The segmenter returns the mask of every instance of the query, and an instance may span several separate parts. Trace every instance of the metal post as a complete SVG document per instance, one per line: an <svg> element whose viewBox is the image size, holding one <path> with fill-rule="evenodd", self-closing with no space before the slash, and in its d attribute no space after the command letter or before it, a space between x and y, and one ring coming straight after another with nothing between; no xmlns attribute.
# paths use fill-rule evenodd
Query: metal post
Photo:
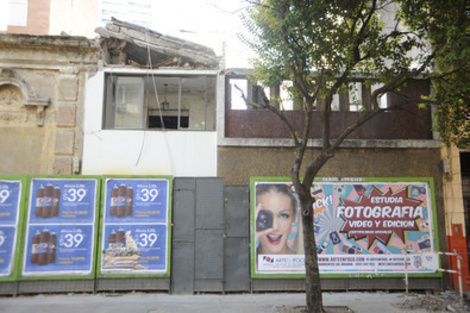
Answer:
<svg viewBox="0 0 470 313"><path fill-rule="evenodd" d="M408 280L407 263L407 252L405 249L404 253L405 257L404 256L405 266L405 286L406 294L408 294L409 289Z"/></svg>
<svg viewBox="0 0 470 313"><path fill-rule="evenodd" d="M460 296L460 305L463 306L463 290L462 285L461 268L461 260L460 262L461 256L459 255L457 255L457 258L458 274L459 292Z"/></svg>

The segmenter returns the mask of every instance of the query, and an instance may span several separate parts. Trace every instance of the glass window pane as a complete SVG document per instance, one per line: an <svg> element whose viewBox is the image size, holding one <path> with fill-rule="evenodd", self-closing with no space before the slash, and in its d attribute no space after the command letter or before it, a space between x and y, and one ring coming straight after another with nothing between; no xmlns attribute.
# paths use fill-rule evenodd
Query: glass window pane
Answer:
<svg viewBox="0 0 470 313"><path fill-rule="evenodd" d="M182 78L181 118L183 119L187 113L189 117L189 123L188 128L194 130L215 130L215 77L204 77L190 77Z"/></svg>
<svg viewBox="0 0 470 313"><path fill-rule="evenodd" d="M162 76L155 76L153 75L146 78L148 82L146 85L148 89L148 120L149 118L148 128L178 129L179 125L178 112L180 105L180 101L181 77ZM183 123L183 127L187 127L187 123Z"/></svg>
<svg viewBox="0 0 470 313"><path fill-rule="evenodd" d="M114 128L143 128L143 93L144 89L143 78L139 77L118 77L116 85L115 104L115 109Z"/></svg>
<svg viewBox="0 0 470 313"><path fill-rule="evenodd" d="M106 86L104 102L105 113L104 120L104 127L108 129L142 129L146 128L157 129L168 129L215 130L216 120L216 86L217 78L213 76L158 76L154 75L132 76L120 76L109 74L106 79Z"/></svg>

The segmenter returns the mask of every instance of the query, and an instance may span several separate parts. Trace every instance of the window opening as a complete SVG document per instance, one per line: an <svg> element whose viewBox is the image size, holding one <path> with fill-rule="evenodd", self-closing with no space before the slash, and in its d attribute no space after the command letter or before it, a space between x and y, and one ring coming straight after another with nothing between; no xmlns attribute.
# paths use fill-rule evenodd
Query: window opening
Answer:
<svg viewBox="0 0 470 313"><path fill-rule="evenodd" d="M143 128L143 79L139 77L117 77L117 85L115 99L114 123L115 128Z"/></svg>
<svg viewBox="0 0 470 313"><path fill-rule="evenodd" d="M349 92L350 102L349 109L351 112L355 112L359 111L363 108L362 104L361 83L351 83L349 86L350 91Z"/></svg>
<svg viewBox="0 0 470 313"><path fill-rule="evenodd" d="M295 109L293 100L289 93L289 89L293 87L293 82L291 81L284 81L281 86L280 91L280 108L283 110L293 110Z"/></svg>
<svg viewBox="0 0 470 313"><path fill-rule="evenodd" d="M383 93L385 94L380 95L377 101L377 103L381 109L385 109L389 107L388 100L388 93ZM372 93L377 89L383 87L383 84L375 84L371 86L371 93Z"/></svg>
<svg viewBox="0 0 470 313"><path fill-rule="evenodd" d="M145 128L154 129L203 130L215 130L216 80L215 76L132 76L108 74L106 78L106 82L104 106L105 110L104 119L104 128L109 129L141 129Z"/></svg>
<svg viewBox="0 0 470 313"><path fill-rule="evenodd" d="M261 104L264 100L260 98L261 94L262 94L270 100L270 104L277 107L282 110L294 110L294 102L287 91L292 85L292 81L285 81L280 86L268 87L261 87L252 85L250 81L246 78L229 78L228 88L227 92L230 103L230 108L233 110L240 110L255 109L255 107L248 107L243 99L242 92L249 102Z"/></svg>
<svg viewBox="0 0 470 313"><path fill-rule="evenodd" d="M231 78L229 82L229 86L231 98L231 109L234 110L246 110L247 108L246 104L243 98L242 97L242 92L246 97L248 93L248 80L244 78Z"/></svg>

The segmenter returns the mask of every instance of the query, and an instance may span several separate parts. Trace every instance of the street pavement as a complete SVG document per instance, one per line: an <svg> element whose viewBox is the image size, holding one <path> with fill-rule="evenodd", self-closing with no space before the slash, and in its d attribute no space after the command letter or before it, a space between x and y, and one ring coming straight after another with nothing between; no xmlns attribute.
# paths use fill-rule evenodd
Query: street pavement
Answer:
<svg viewBox="0 0 470 313"><path fill-rule="evenodd" d="M305 294L299 293L234 294L222 295L174 295L158 293L133 293L111 294L101 293L97 294L64 294L21 296L14 297L8 296L0 297L0 312L5 313L115 313L210 313L214 312L227 313L263 313L292 312L291 308L305 305ZM407 311L394 305L402 303L414 296L398 292L394 293L372 292L323 292L324 307L331 307L346 306L354 312L406 313ZM410 312L425 312L423 311L408 311Z"/></svg>

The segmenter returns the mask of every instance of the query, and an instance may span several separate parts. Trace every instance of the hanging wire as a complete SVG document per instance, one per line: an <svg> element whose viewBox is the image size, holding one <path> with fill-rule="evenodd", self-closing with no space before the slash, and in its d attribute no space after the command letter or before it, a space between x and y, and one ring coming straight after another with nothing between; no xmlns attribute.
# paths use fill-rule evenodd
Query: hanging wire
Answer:
<svg viewBox="0 0 470 313"><path fill-rule="evenodd" d="M166 148L168 155L172 175L176 174L175 173L173 160L170 147L166 133L161 106L159 99L156 83L156 78L152 70L152 66L150 46L150 42L147 30L146 28L145 35L147 46L147 64L149 68L150 72L151 79L155 95L159 113L162 129L163 136L165 141ZM140 152L138 158L136 162L136 167L138 164L142 156L144 143L145 141L145 136L146 132L144 129L144 134Z"/></svg>
<svg viewBox="0 0 470 313"><path fill-rule="evenodd" d="M152 70L151 50L150 49L149 36L146 28L145 34L147 46L147 64L150 71L151 79L153 86L156 98L156 100L158 108L160 120L162 129L164 130L166 129L165 127L163 118L161 105L159 100L158 91L157 93L156 79Z"/></svg>

